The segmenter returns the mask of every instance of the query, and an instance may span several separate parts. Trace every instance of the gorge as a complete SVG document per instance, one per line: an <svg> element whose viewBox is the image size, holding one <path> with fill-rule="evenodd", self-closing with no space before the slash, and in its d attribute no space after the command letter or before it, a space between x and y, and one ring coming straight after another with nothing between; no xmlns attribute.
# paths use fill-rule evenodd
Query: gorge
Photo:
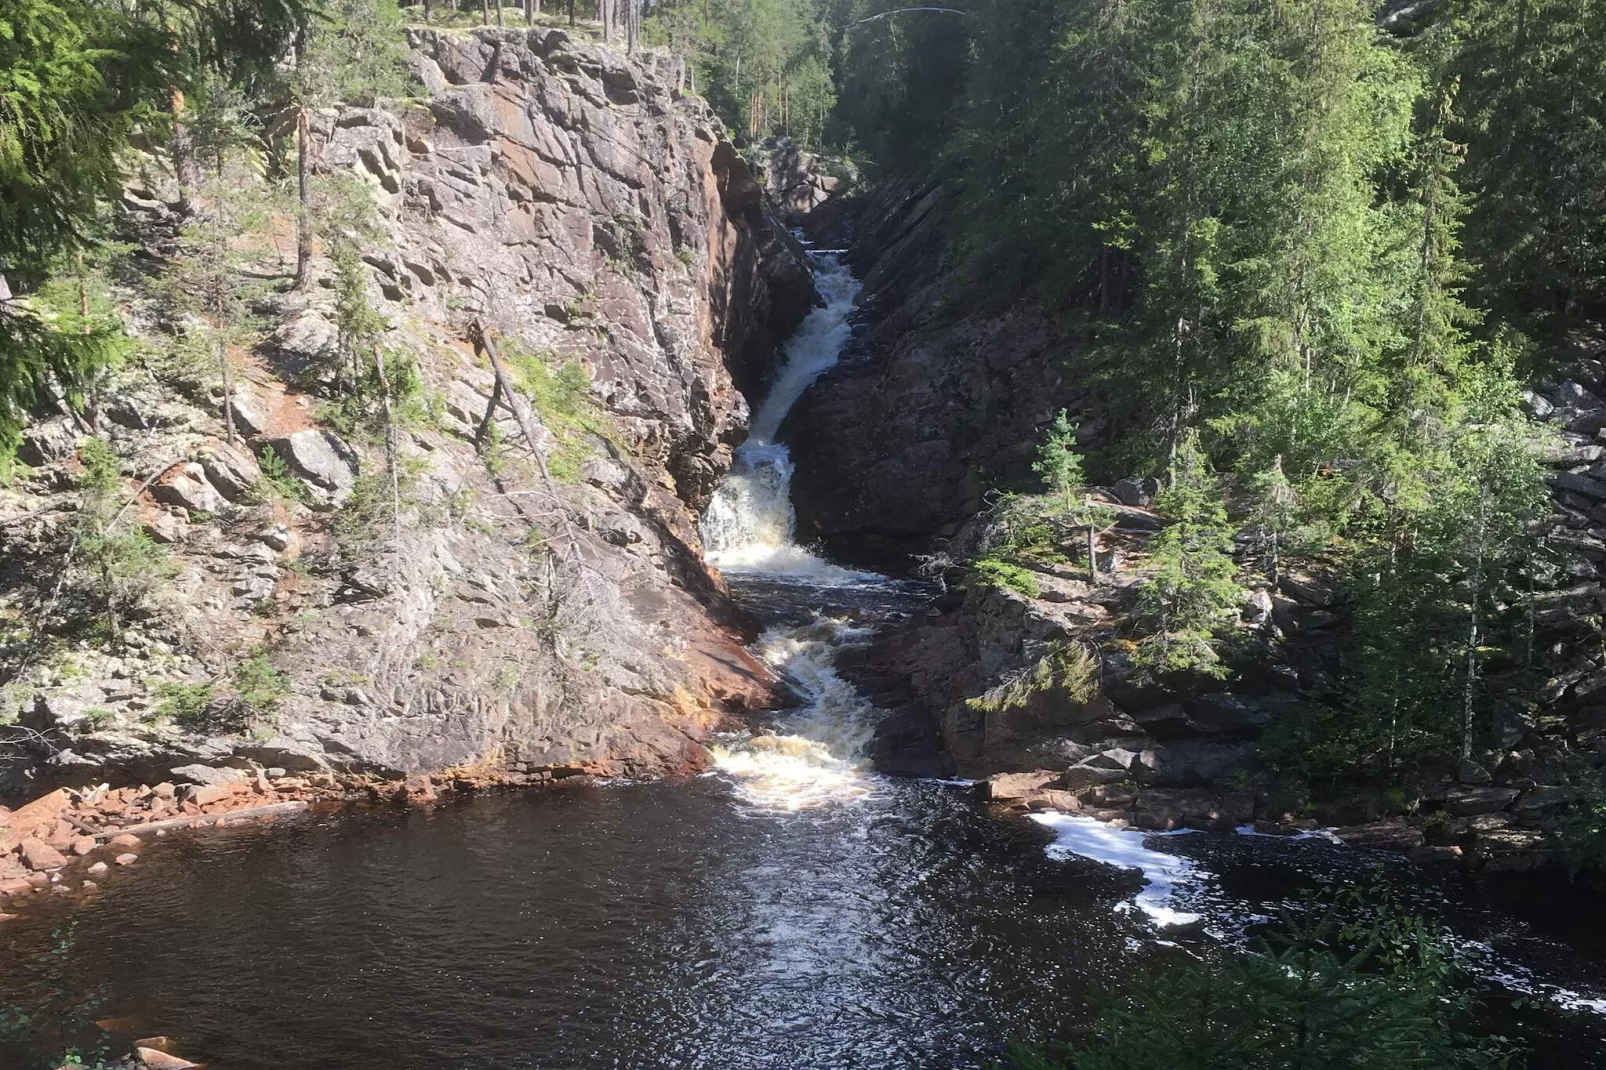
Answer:
<svg viewBox="0 0 1606 1070"><path fill-rule="evenodd" d="M1200 1L1195 22L1149 0L907 10L866 0L660 3L465 12L341 0L261 66L208 67L131 128L94 210L108 233L42 267L0 242L0 328L0 367L0 459L0 623L0 1064L124 1067L1187 1067L1209 1051L1183 1008L1197 1000L1225 1067L1312 1065L1345 1050L1361 1065L1606 1067L1606 942L1599 924L1606 481L1606 354L1588 302L1525 321L1455 259L1462 216L1481 272L1495 262L1473 210L1426 203L1455 109L1428 88L1445 77L1477 34L1430 4L1314 4L1309 28L1250 0ZM1240 47L1293 59L1265 103L1243 88ZM795 49L772 83L737 95L755 40ZM1257 232L1275 187L1309 228ZM1361 113L1383 134L1346 156L1320 140L1355 135ZM1289 1006L1321 1019L1308 1043Z"/></svg>

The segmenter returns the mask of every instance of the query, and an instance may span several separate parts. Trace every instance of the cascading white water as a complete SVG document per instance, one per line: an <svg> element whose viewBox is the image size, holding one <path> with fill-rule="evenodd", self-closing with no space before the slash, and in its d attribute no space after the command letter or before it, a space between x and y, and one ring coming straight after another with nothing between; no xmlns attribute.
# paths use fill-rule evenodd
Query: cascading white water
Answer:
<svg viewBox="0 0 1606 1070"><path fill-rule="evenodd" d="M816 285L827 303L810 314L784 349L785 363L753 421L748 440L737 451L732 468L718 486L702 520L701 529L708 560L723 570L793 578L798 581L836 584L864 578L865 574L839 568L795 543L796 516L789 496L793 467L787 446L775 441L781 423L805 390L837 361L852 332L848 320L861 287L848 268L831 254L817 256Z"/></svg>
<svg viewBox="0 0 1606 1070"><path fill-rule="evenodd" d="M848 320L861 285L833 254L816 256L816 283L826 303L811 313L784 349L785 363L754 419L748 441L738 450L732 467L718 486L700 525L708 560L736 578L762 579L800 589L849 586L886 582L882 576L841 568L795 543L796 516L789 496L793 467L787 446L774 440L785 417L807 388L837 361L852 332ZM818 614L809 625L771 628L761 638L755 653L795 685L807 702L768 733L735 735L712 749L717 767L735 779L739 796L765 810L795 811L859 800L870 794L865 753L878 711L833 668L837 650L868 638L869 631L841 618Z"/></svg>

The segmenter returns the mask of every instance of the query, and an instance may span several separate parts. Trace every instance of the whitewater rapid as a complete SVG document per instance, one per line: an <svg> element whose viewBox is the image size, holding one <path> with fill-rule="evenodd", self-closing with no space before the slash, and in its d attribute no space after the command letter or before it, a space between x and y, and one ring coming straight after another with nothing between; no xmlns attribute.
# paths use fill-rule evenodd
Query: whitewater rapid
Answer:
<svg viewBox="0 0 1606 1070"><path fill-rule="evenodd" d="M761 635L754 652L791 685L802 705L779 713L768 730L731 734L711 748L717 769L731 779L739 799L765 811L793 812L862 801L874 792L866 754L880 712L835 668L841 650L867 641L873 631L842 614L824 610L821 589L891 584L888 577L842 568L798 544L790 489L793 467L787 445L776 440L783 421L805 390L838 360L852 333L849 319L861 286L834 254L815 255L816 283L825 303L812 311L785 347L782 366L753 419L749 440L737 450L732 467L719 484L700 524L707 558L736 582L786 588L789 600L807 608L807 622L774 626Z"/></svg>

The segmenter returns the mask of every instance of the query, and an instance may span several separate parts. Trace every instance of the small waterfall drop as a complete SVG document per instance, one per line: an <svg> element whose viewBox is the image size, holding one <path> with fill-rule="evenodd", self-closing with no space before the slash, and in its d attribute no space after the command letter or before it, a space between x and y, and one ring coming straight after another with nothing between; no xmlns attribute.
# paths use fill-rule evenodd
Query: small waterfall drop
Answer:
<svg viewBox="0 0 1606 1070"><path fill-rule="evenodd" d="M833 565L798 545L795 540L796 519L789 493L793 467L787 446L774 440L785 417L807 388L836 362L852 334L848 320L861 287L848 268L833 254L818 254L816 282L826 304L813 310L784 348L784 365L754 417L748 440L737 451L732 467L719 484L702 520L701 530L709 561L726 572L790 578L797 581L830 584L851 583L869 576Z"/></svg>
<svg viewBox="0 0 1606 1070"><path fill-rule="evenodd" d="M738 583L785 588L793 605L802 602L812 617L806 624L773 626L762 635L754 652L792 684L805 704L781 713L768 731L734 734L711 749L717 767L734 780L739 797L762 810L792 812L858 801L871 795L866 753L879 712L834 668L838 650L866 640L872 632L845 614L822 611L822 590L886 585L886 577L841 568L797 544L790 488L793 467L788 448L775 440L784 418L809 386L836 362L852 334L848 319L861 286L834 254L816 254L816 283L826 303L808 316L784 349L785 362L753 420L750 435L715 492L700 525L708 559Z"/></svg>

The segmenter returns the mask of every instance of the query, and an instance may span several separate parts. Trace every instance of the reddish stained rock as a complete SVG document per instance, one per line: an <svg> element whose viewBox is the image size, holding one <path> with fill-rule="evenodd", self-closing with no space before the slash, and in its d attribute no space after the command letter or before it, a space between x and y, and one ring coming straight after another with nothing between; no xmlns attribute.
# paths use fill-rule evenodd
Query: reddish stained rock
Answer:
<svg viewBox="0 0 1606 1070"><path fill-rule="evenodd" d="M61 813L69 804L69 798L65 789L58 789L25 805L12 813L8 825L13 834L23 837L43 829L53 828Z"/></svg>
<svg viewBox="0 0 1606 1070"><path fill-rule="evenodd" d="M35 837L29 837L21 842L21 851L24 862L33 870L37 872L60 869L66 865L68 860L61 852Z"/></svg>
<svg viewBox="0 0 1606 1070"><path fill-rule="evenodd" d="M108 865L103 861L99 861L89 866L87 871L89 874L97 876L105 874L109 869Z"/></svg>
<svg viewBox="0 0 1606 1070"><path fill-rule="evenodd" d="M141 1066L154 1070L198 1070L200 1065L155 1048L145 1047L136 1047L136 1056Z"/></svg>
<svg viewBox="0 0 1606 1070"><path fill-rule="evenodd" d="M111 838L108 842L109 847L131 849L141 847L143 842L139 837L129 833L122 833Z"/></svg>
<svg viewBox="0 0 1606 1070"><path fill-rule="evenodd" d="M25 877L0 879L0 894L8 895L15 895L24 893L32 889L33 885L29 879Z"/></svg>
<svg viewBox="0 0 1606 1070"><path fill-rule="evenodd" d="M51 878L49 874L44 872L32 872L25 879L31 888L37 889L45 887L51 883Z"/></svg>
<svg viewBox="0 0 1606 1070"><path fill-rule="evenodd" d="M88 854L94 850L97 842L94 836L82 835L73 839L71 846L73 853L81 857Z"/></svg>
<svg viewBox="0 0 1606 1070"><path fill-rule="evenodd" d="M138 859L138 855L133 853L125 853L117 855L114 861L119 865L127 866L132 864Z"/></svg>
<svg viewBox="0 0 1606 1070"><path fill-rule="evenodd" d="M0 913L0 922L14 920L20 915L9 913Z"/></svg>
<svg viewBox="0 0 1606 1070"><path fill-rule="evenodd" d="M164 1035L135 1040L135 1048L148 1048L166 1052L172 1047L170 1039Z"/></svg>

